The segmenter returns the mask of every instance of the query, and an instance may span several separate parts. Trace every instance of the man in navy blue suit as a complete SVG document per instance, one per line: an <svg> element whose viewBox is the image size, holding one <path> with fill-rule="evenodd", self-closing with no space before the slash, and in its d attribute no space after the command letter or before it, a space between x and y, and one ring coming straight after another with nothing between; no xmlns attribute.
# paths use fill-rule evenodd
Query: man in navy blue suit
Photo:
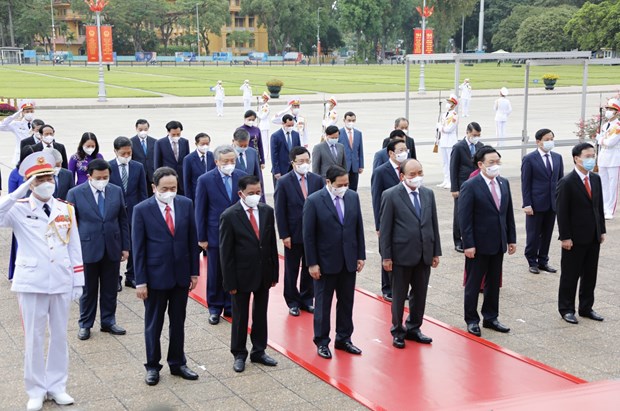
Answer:
<svg viewBox="0 0 620 411"><path fill-rule="evenodd" d="M238 156L237 159L236 168L248 174L258 177L261 184L261 202L265 203L262 175L262 170L258 154L258 150L256 148L250 147L250 133L244 128L237 128L233 134L233 139L232 144L236 151Z"/></svg>
<svg viewBox="0 0 620 411"><path fill-rule="evenodd" d="M291 167L289 157L290 150L294 147L301 146L299 133L293 129L296 122L291 114L285 114L282 118L282 127L271 135L270 142L273 182L274 188L278 179L283 175L290 171Z"/></svg>
<svg viewBox="0 0 620 411"><path fill-rule="evenodd" d="M523 157L521 171L523 209L526 215L526 236L525 256L528 262L530 273L539 274L541 270L553 273L558 271L548 264L549 258L548 254L556 217L556 189L558 181L564 176L563 167L563 161L561 155L552 151L554 144L554 133L548 129L541 129L535 134L537 149Z"/></svg>
<svg viewBox="0 0 620 411"><path fill-rule="evenodd" d="M130 138L132 145L132 159L142 164L145 170L147 190L148 196L153 195L151 186L154 169L154 154L156 139L148 135L150 126L147 120L143 119L138 119L135 125L136 131L136 135Z"/></svg>
<svg viewBox="0 0 620 411"><path fill-rule="evenodd" d="M146 179L144 169L141 163L132 160L132 142L126 137L116 137L113 143L116 158L109 162L111 168L110 183L122 188L127 210L129 225L129 229L131 232L131 221L134 207L139 203L147 198ZM133 267L133 252L130 252L126 267L125 278L125 285L135 289L135 281ZM122 291L122 276L119 275L118 291Z"/></svg>
<svg viewBox="0 0 620 411"><path fill-rule="evenodd" d="M239 201L237 189L239 178L248 174L236 168L237 156L233 147L229 145L218 146L214 152L216 168L199 177L197 184L195 207L198 243L200 247L208 252L207 287L207 302L210 315L208 323L215 325L219 323L222 311L226 317L231 317L231 299L229 294L224 291L222 283L222 274L219 260L220 256L219 249L219 226L221 214L229 207Z"/></svg>
<svg viewBox="0 0 620 411"><path fill-rule="evenodd" d="M99 298L101 331L117 335L123 335L127 332L116 324L117 288L120 262L127 260L130 248L130 236L125 202L121 188L113 184L109 184L110 166L104 159L95 159L88 164L88 183L77 186L69 191L67 198L75 207L81 243L85 278L84 292L80 300L80 313L78 339L87 340L96 317L98 294Z"/></svg>
<svg viewBox="0 0 620 411"><path fill-rule="evenodd" d="M303 235L305 255L310 274L315 281L314 341L319 356L328 359L332 357L329 347L330 321L332 301L335 291L337 299L335 348L359 356L362 351L351 342L353 327L352 314L354 299L356 274L363 270L365 259L365 245L363 223L358 193L348 189L349 181L347 171L338 166L331 166L326 173L326 188L318 191L308 197L303 208Z"/></svg>
<svg viewBox="0 0 620 411"><path fill-rule="evenodd" d="M183 160L189 153L189 141L181 136L183 129L182 123L177 121L171 121L166 124L168 135L158 140L155 145L154 156L154 169L164 166L172 168L176 171L180 182L184 181L183 176ZM183 186L179 184L177 194L184 195Z"/></svg>
<svg viewBox="0 0 620 411"><path fill-rule="evenodd" d="M193 206L191 200L177 195L178 178L174 169L163 167L156 170L153 177L153 190L155 195L137 205L134 210L132 224L132 240L137 288L137 297L144 301L145 311L145 340L147 361L145 365L147 371L145 381L149 385L156 385L159 380L161 353L160 340L166 309L169 317L169 344L167 360L172 374L190 380L198 380L198 375L187 367L184 351L184 327L188 297L188 292L196 287L199 270L199 251L197 240Z"/></svg>
<svg viewBox="0 0 620 411"><path fill-rule="evenodd" d="M389 137L384 140L383 144L383 148L375 153L373 160L373 170L377 168L381 165L389 161L389 156L387 152L387 146L389 142L395 139L405 142L409 151L408 154L409 158L416 158L415 155L412 155L409 147L407 142L414 139L408 138L404 131L397 129L391 132Z"/></svg>
<svg viewBox="0 0 620 411"><path fill-rule="evenodd" d="M354 191L357 191L359 176L363 171L364 167L364 157L362 133L357 129L355 129L356 115L352 112L347 112L344 116L345 127L340 129L339 143L343 144L345 149L346 169L349 174L349 188Z"/></svg>
<svg viewBox="0 0 620 411"><path fill-rule="evenodd" d="M460 188L458 213L465 257L467 274L464 297L464 315L468 332L477 336L481 335L479 324L480 318L477 311L479 291L484 276L484 301L482 306L483 326L506 334L510 329L498 321L500 279L502 271L503 257L507 250L511 256L516 250L516 231L509 181L499 176L501 157L495 149L489 146L483 146L476 152L474 160L480 170L480 174L466 181Z"/></svg>
<svg viewBox="0 0 620 411"><path fill-rule="evenodd" d="M285 267L284 276L284 297L289 308L289 314L293 316L300 316L300 309L310 313L314 312L313 296L314 296L313 281L310 276L304 255L304 243L302 233L302 227L303 207L307 197L325 186L323 178L317 174L310 172L310 153L306 148L301 146L292 148L290 155L293 170L281 177L278 181L275 191L275 211L279 234L284 246ZM296 283L299 277L299 289Z"/></svg>
<svg viewBox="0 0 620 411"><path fill-rule="evenodd" d="M215 164L213 155L209 150L211 139L209 135L205 133L198 133L195 137L196 150L184 158L183 163L183 181L185 196L189 198L193 201L195 200L196 187L198 178L207 172L215 168Z"/></svg>

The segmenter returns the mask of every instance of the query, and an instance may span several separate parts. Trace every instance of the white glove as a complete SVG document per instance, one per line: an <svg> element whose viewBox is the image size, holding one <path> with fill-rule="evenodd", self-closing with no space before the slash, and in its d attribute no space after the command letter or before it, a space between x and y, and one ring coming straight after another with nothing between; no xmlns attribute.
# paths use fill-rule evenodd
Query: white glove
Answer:
<svg viewBox="0 0 620 411"><path fill-rule="evenodd" d="M74 301L78 301L82 295L83 293L83 286L74 286L72 290L72 300Z"/></svg>
<svg viewBox="0 0 620 411"><path fill-rule="evenodd" d="M30 186L32 182L36 179L36 176L33 176L23 183L14 191L10 194L11 198L15 201L24 197L30 189Z"/></svg>

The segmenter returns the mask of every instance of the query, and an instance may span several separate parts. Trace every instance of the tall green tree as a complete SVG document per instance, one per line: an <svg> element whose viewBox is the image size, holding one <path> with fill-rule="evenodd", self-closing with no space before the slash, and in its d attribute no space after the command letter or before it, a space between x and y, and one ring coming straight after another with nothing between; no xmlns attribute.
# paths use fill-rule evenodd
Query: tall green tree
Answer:
<svg viewBox="0 0 620 411"><path fill-rule="evenodd" d="M564 27L577 11L576 7L566 6L561 6L548 9L542 13L531 16L523 21L516 33L516 38L515 51L528 52L557 51L564 51L569 50L575 47L575 41L564 34Z"/></svg>
<svg viewBox="0 0 620 411"><path fill-rule="evenodd" d="M508 51L513 51L517 42L516 34L518 31L522 23L528 18L545 12L545 8L521 5L517 5L509 16L500 22L492 38L492 42L494 50L502 49Z"/></svg>
<svg viewBox="0 0 620 411"><path fill-rule="evenodd" d="M595 4L587 1L567 23L564 28L567 35L576 42L580 49L595 51L604 48L619 49L618 45L620 41L620 1L616 0L610 0Z"/></svg>
<svg viewBox="0 0 620 411"><path fill-rule="evenodd" d="M214 34L218 36L222 36L222 28L230 23L229 4L228 0L179 0L180 6L184 12L185 18L180 20L181 24L185 25L188 32L196 33L196 22L195 18L196 10L196 4L198 4L199 34L201 43L207 54L210 54L209 44L210 46L209 34Z"/></svg>

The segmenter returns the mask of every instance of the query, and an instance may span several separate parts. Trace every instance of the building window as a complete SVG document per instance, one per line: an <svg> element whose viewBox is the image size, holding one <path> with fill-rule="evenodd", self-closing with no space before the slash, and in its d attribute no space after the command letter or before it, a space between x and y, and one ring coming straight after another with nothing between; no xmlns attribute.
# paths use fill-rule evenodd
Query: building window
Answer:
<svg viewBox="0 0 620 411"><path fill-rule="evenodd" d="M255 27L255 17L253 16L249 16L248 19L248 27L252 28Z"/></svg>
<svg viewBox="0 0 620 411"><path fill-rule="evenodd" d="M254 33L252 33L248 43L248 48L253 49L255 48L255 37Z"/></svg>
<svg viewBox="0 0 620 411"><path fill-rule="evenodd" d="M239 16L239 14L237 13L233 13L234 15L234 27L239 28L243 28L245 24L245 16Z"/></svg>

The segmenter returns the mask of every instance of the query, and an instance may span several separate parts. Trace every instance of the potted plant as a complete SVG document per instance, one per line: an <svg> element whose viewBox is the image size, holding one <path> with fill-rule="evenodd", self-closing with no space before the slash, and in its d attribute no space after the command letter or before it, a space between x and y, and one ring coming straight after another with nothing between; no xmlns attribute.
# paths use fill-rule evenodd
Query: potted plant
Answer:
<svg viewBox="0 0 620 411"><path fill-rule="evenodd" d="M556 83L559 78L558 74L552 73L547 73L542 76L542 77L545 87L546 90L553 90Z"/></svg>
<svg viewBox="0 0 620 411"><path fill-rule="evenodd" d="M0 103L0 119L2 119L11 115L15 113L17 110L15 107L7 103Z"/></svg>
<svg viewBox="0 0 620 411"><path fill-rule="evenodd" d="M280 80L275 78L267 81L266 84L267 87L271 98L279 98L279 94L284 83Z"/></svg>

